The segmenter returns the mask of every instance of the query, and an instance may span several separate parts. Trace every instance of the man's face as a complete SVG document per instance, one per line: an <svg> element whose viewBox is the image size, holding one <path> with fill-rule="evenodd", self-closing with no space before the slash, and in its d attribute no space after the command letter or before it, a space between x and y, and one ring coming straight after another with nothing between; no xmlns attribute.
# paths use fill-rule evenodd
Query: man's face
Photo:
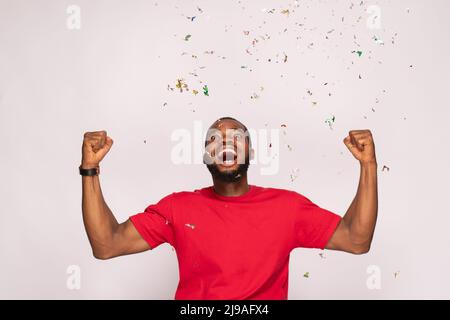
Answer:
<svg viewBox="0 0 450 320"><path fill-rule="evenodd" d="M240 180L247 171L249 164L249 140L248 133L240 123L234 120L228 119L216 121L209 129L206 137L205 156L205 162L213 177L226 182L234 182Z"/></svg>

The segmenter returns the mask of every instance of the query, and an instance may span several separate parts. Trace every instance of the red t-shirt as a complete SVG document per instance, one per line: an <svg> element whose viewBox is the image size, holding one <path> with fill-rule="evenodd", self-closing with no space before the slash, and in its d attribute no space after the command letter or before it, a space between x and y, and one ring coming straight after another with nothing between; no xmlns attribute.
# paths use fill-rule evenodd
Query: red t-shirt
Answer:
<svg viewBox="0 0 450 320"><path fill-rule="evenodd" d="M254 299L287 299L288 287L288 264L291 250L298 247L324 249L340 221L341 217L316 205L303 195L293 191L250 185L249 191L240 196L223 196L216 194L212 186L190 192L177 192L164 197L156 204L148 206L144 212L131 216L130 219L138 231L153 249L166 241L175 248L178 260L180 278L175 298L184 300L203 299L229 300Z"/></svg>

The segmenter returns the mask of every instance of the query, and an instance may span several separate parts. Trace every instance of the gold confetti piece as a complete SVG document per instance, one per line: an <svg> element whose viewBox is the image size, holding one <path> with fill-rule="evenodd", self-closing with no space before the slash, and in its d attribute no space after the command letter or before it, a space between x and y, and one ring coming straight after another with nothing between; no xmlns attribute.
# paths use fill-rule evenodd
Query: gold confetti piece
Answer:
<svg viewBox="0 0 450 320"><path fill-rule="evenodd" d="M180 91L181 92L183 92L183 88L187 90L188 86L187 85L184 81L184 79L177 79L176 86Z"/></svg>
<svg viewBox="0 0 450 320"><path fill-rule="evenodd" d="M303 277L308 278L309 278L309 272L305 272L303 275Z"/></svg>
<svg viewBox="0 0 450 320"><path fill-rule="evenodd" d="M281 14L286 14L288 17L290 13L289 9L285 9L281 11Z"/></svg>
<svg viewBox="0 0 450 320"><path fill-rule="evenodd" d="M200 92L194 89L193 91L192 89L193 94L196 95Z"/></svg>

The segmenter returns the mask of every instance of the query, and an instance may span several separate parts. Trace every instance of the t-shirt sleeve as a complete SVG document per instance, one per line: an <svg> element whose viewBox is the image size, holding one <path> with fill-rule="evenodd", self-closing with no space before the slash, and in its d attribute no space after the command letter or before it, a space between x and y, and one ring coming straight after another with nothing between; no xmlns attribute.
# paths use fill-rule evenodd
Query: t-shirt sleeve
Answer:
<svg viewBox="0 0 450 320"><path fill-rule="evenodd" d="M131 221L144 240L149 244L152 250L161 244L166 242L174 246L174 238L172 206L172 195L168 195L160 200L158 203L149 205L143 212L130 216Z"/></svg>
<svg viewBox="0 0 450 320"><path fill-rule="evenodd" d="M342 218L338 215L330 211L320 207L301 194L295 193L295 210L294 215L295 243L295 247L313 248L324 249L337 227Z"/></svg>

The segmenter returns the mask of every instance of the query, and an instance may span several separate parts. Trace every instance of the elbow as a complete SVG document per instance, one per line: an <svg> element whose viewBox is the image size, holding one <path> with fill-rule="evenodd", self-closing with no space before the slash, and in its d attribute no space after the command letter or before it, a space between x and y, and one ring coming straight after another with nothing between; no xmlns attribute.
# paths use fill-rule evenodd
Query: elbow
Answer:
<svg viewBox="0 0 450 320"><path fill-rule="evenodd" d="M92 252L93 255L96 259L101 260L107 260L112 258L115 256L112 253L104 250L95 250L95 248Z"/></svg>
<svg viewBox="0 0 450 320"><path fill-rule="evenodd" d="M360 255L367 254L370 250L370 244L368 245L356 246L351 249L350 253L354 254L355 255Z"/></svg>

